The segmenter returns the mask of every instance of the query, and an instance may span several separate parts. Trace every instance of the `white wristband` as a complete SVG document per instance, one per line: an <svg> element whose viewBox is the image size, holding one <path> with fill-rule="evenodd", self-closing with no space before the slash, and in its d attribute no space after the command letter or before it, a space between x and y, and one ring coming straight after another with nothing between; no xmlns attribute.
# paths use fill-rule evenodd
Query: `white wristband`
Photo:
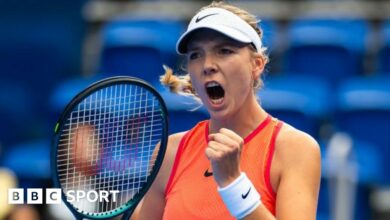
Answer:
<svg viewBox="0 0 390 220"><path fill-rule="evenodd" d="M237 219L242 219L253 211L261 204L260 195L257 191L252 183L243 171L240 176L226 187L220 188L218 186L218 191L222 199L230 213Z"/></svg>

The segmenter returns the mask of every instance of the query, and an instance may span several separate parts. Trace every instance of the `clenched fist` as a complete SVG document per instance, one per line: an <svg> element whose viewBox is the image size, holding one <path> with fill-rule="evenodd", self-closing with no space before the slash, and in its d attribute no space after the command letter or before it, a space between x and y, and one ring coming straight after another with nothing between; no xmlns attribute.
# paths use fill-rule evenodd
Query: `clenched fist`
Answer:
<svg viewBox="0 0 390 220"><path fill-rule="evenodd" d="M219 187L224 187L228 185L240 176L241 171L240 168L240 160L241 150L244 144L244 140L240 136L234 132L225 128L221 128L218 133L210 134L209 139L208 145L205 151L207 158L210 160L213 171L214 177Z"/></svg>

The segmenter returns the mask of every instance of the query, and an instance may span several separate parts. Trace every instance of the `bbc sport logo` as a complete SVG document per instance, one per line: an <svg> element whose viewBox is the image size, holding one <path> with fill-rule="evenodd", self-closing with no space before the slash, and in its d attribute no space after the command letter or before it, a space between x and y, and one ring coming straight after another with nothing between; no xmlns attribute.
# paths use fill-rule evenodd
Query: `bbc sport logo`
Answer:
<svg viewBox="0 0 390 220"><path fill-rule="evenodd" d="M70 203L78 202L85 199L89 202L95 202L99 200L99 202L110 202L109 199L112 202L116 202L117 198L118 190L108 190L110 191L102 190L97 191L91 190L87 191L81 190L70 190L66 192L67 201ZM8 204L25 204L24 193L24 188L9 188L8 191ZM44 197L42 188L27 188L27 204L43 204L43 197ZM61 204L61 188L46 188L45 191L45 204Z"/></svg>

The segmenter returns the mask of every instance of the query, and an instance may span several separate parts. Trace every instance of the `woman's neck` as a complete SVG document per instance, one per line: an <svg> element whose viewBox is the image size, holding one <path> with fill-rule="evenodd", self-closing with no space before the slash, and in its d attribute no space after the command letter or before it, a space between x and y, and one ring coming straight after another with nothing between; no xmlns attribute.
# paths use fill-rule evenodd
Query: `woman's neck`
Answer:
<svg viewBox="0 0 390 220"><path fill-rule="evenodd" d="M258 127L261 122L265 120L268 115L261 107L256 100L248 105L242 105L246 107L239 108L237 112L226 119L220 120L215 119L211 118L209 126L209 133L214 133L218 132L222 128L226 128L233 131L243 138L247 137L252 131Z"/></svg>

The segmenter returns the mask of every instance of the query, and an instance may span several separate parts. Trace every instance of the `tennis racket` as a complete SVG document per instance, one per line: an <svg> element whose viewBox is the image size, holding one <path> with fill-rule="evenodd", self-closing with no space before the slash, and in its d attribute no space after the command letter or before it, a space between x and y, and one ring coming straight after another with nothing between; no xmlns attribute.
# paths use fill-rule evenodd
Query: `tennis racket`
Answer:
<svg viewBox="0 0 390 220"><path fill-rule="evenodd" d="M167 143L168 119L166 107L163 100L156 90L142 80L129 77L113 77L96 82L81 92L68 104L57 123L53 140L52 163L54 184L62 190L62 199L77 219L107 219L123 214L122 219L128 219L153 182L163 161Z"/></svg>

